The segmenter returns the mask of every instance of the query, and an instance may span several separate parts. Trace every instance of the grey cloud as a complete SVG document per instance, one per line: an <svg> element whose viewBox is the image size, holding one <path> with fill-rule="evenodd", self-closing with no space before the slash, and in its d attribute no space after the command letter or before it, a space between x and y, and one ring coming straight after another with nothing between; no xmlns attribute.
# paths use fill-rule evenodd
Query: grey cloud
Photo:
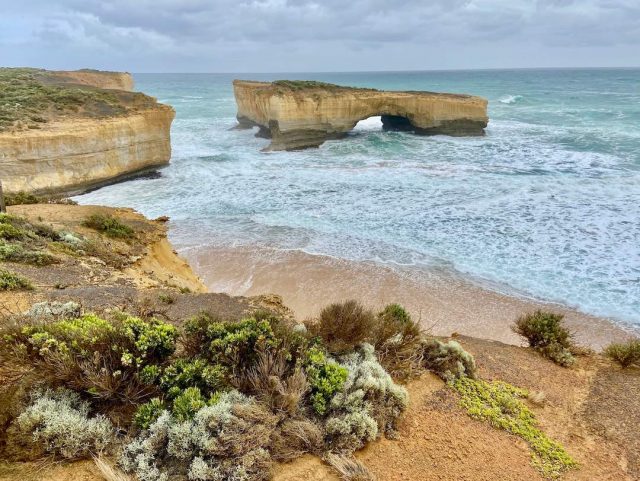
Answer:
<svg viewBox="0 0 640 481"><path fill-rule="evenodd" d="M60 0L54 3L37 0L29 0L18 5L14 2L0 19L0 54L16 63L19 53L8 48L21 43L26 58L39 58L52 62L64 59L68 63L91 57L90 52L95 52L102 63L136 62L143 69L179 65L194 69L228 70L238 65L261 65L277 51L280 55L277 59L286 70L297 70L303 50L322 59L319 70L334 70L341 65L351 65L355 68L381 69L387 65L424 68L415 54L422 52L439 61L442 68L450 65L443 52L457 59L457 67L526 66L512 64L518 50L537 52L554 63L576 58L577 49L608 47L610 52L602 61L609 61L619 53L624 62L631 64L635 61L628 52L640 46L640 2L635 0L407 0L400 2L377 0L106 0ZM18 32L3 23L19 17L26 28ZM487 52L483 57L469 53L477 51ZM394 58L376 58L383 53ZM52 45L57 50L51 55Z"/></svg>

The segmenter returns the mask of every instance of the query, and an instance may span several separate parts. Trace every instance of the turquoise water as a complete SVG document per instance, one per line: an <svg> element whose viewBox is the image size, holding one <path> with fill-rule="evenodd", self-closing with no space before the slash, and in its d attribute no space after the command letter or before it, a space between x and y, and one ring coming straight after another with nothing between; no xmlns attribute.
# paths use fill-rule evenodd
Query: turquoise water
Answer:
<svg viewBox="0 0 640 481"><path fill-rule="evenodd" d="M267 140L254 138L250 131L229 131L235 123L235 105L231 84L234 74L135 74L136 87L175 107L177 114L172 130L173 159L159 178L141 179L110 186L78 198L83 202L131 206L149 216L168 215L172 218L171 240L181 249L197 246L261 246L301 250L355 260L373 260L391 265L443 266L521 293L574 306L586 312L640 325L640 69L552 70L243 75L237 77L255 79L299 78L378 88L464 92L488 97L490 123L484 138L419 137L406 133L382 133L378 119L364 120L347 139L327 142L321 148L297 152L260 153Z"/></svg>

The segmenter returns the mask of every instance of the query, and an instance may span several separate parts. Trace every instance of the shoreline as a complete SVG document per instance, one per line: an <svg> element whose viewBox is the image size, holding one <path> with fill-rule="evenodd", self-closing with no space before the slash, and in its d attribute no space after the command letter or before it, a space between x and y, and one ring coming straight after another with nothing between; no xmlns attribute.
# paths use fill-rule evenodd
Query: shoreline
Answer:
<svg viewBox="0 0 640 481"><path fill-rule="evenodd" d="M565 305L500 292L460 274L444 270L401 266L391 267L371 262L358 262L322 255L311 254L296 250L283 250L260 247L200 247L184 248L176 247L211 292L221 292L236 296L248 296L270 293L280 295L285 303L300 320L316 316L321 308L331 303L353 298L376 310L393 301L402 304L425 328L437 335L449 336L454 333L517 345L521 345L521 339L511 331L510 326L520 314L538 309L545 309L564 314L567 325L575 334L576 341L580 344L598 350L611 342L624 340L635 334L633 326L625 326L610 319L584 313Z"/></svg>

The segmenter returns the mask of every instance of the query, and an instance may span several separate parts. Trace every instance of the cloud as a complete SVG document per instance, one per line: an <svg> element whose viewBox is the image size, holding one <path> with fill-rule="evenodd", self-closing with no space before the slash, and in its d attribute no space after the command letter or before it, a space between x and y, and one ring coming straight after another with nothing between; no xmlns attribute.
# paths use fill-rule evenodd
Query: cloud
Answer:
<svg viewBox="0 0 640 481"><path fill-rule="evenodd" d="M301 52L324 59L317 70L335 70L346 64L358 68L385 69L387 64L421 69L420 51L446 67L452 60L442 62L446 51L457 67L524 66L521 59L518 65L500 65L518 57L516 51L540 53L540 60L529 58L529 62L557 62L574 59L579 49L610 50L601 60L606 63L619 58L624 62L637 63L630 54L640 43L640 2L632 0L406 0L399 2L376 0L196 0L59 0L55 3L29 0L8 7L0 20L0 48L5 58L16 61L19 53L9 50L10 46L21 45L26 58L43 58L44 63L65 59L67 63L83 60L94 52L102 63L134 62L143 68L187 66L194 70L229 70L245 64L263 66L267 58L290 70L299 70ZM392 53L393 58L376 58L376 53Z"/></svg>

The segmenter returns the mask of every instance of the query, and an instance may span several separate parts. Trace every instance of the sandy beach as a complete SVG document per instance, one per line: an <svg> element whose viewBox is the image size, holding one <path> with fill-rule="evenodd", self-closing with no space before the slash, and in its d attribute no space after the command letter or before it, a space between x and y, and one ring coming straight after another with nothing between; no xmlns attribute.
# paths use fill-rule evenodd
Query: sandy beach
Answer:
<svg viewBox="0 0 640 481"><path fill-rule="evenodd" d="M507 295L484 283L476 282L448 271L395 266L391 267L373 263L352 262L327 256L314 255L296 250L287 251L263 248L222 248L208 247L181 251L211 292L223 292L233 295L254 295L269 293L281 295L285 304L291 308L299 319L313 318L325 304L346 299L357 299L373 308L379 308L388 303L397 302L406 307L425 328L438 335L449 335L456 333L519 345L520 340L510 329L511 323L522 313L540 308L563 313L578 342L583 345L598 349L612 341L629 337L630 329L608 319L589 315L559 304L545 302L521 295Z"/></svg>

